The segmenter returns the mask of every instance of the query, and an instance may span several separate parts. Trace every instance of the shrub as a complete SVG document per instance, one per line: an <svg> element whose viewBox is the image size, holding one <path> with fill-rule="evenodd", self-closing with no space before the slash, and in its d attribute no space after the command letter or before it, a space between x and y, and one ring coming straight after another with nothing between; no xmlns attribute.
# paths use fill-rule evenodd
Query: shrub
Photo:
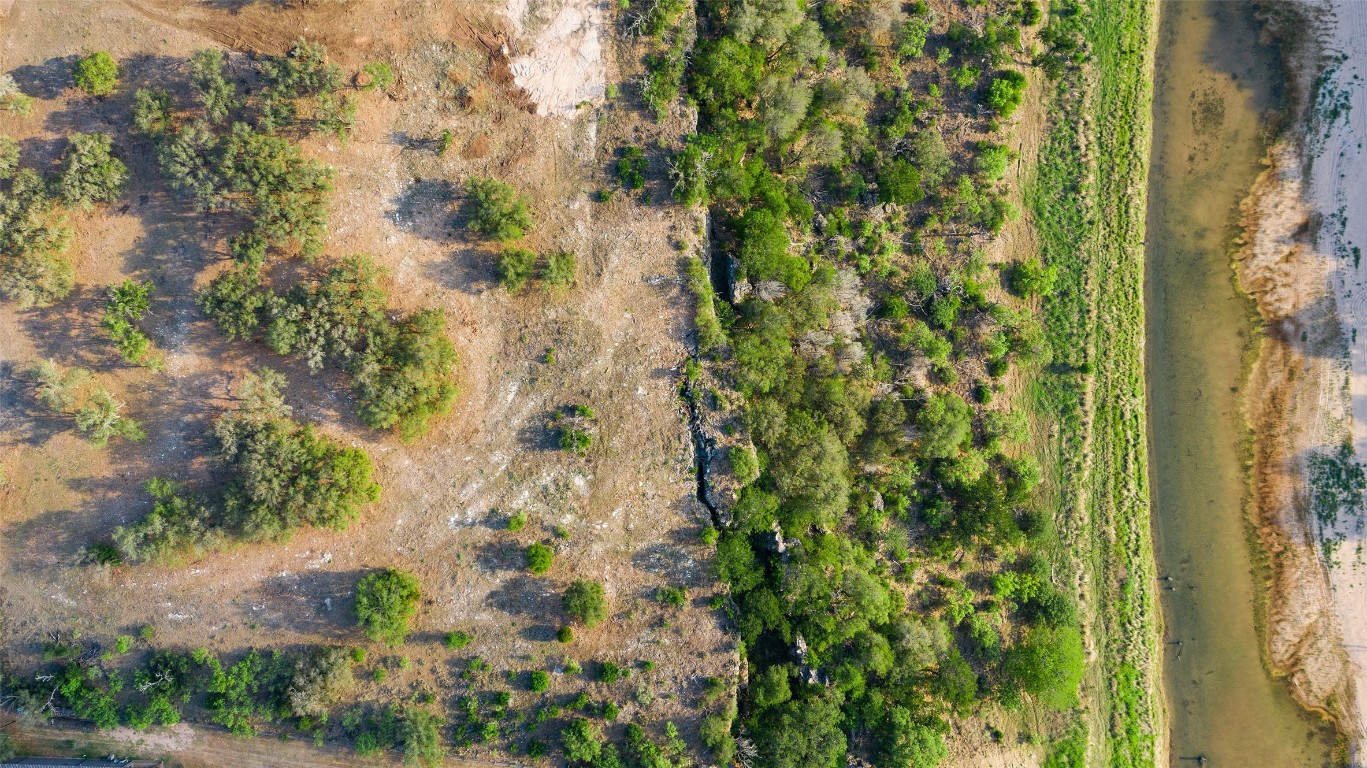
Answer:
<svg viewBox="0 0 1367 768"><path fill-rule="evenodd" d="M469 645L473 640L473 636L463 631L454 631L447 633L444 639L444 644L448 649L457 650L461 649Z"/></svg>
<svg viewBox="0 0 1367 768"><path fill-rule="evenodd" d="M376 429L397 427L402 440L413 441L427 432L432 418L449 413L458 391L449 378L457 360L455 348L445 333L445 315L441 310L429 309L417 312L396 323L385 323L373 329L368 336L365 350L351 363L352 387L358 402L358 416L366 426Z"/></svg>
<svg viewBox="0 0 1367 768"><path fill-rule="evenodd" d="M878 173L878 193L880 201L900 205L909 205L920 201L924 196L920 180L920 171L905 158L894 158L882 166Z"/></svg>
<svg viewBox="0 0 1367 768"><path fill-rule="evenodd" d="M112 155L112 140L107 134L77 134L69 136L69 146L63 157L62 169L56 185L62 200L68 204L87 207L96 202L111 202L119 197L127 178L127 169L123 162Z"/></svg>
<svg viewBox="0 0 1367 768"><path fill-rule="evenodd" d="M224 75L226 62L223 52L217 49L201 49L193 53L189 61L190 87L204 110L205 117L212 122L222 122L238 104L235 93L235 87Z"/></svg>
<svg viewBox="0 0 1367 768"><path fill-rule="evenodd" d="M602 751L604 746L601 731L590 720L580 717L570 722L561 732L561 744L565 758L573 763L593 763Z"/></svg>
<svg viewBox="0 0 1367 768"><path fill-rule="evenodd" d="M1052 266L1046 266L1036 259L1032 259L1024 261L1017 262L1011 270L1010 281L1012 291L1023 297L1048 296L1053 292L1057 277L1057 270Z"/></svg>
<svg viewBox="0 0 1367 768"><path fill-rule="evenodd" d="M153 138L160 139L172 129L171 107L172 103L170 94L164 90L138 89L135 93L132 114L132 122L137 131Z"/></svg>
<svg viewBox="0 0 1367 768"><path fill-rule="evenodd" d="M1073 627L1058 628L1037 627L1030 630L1021 641L1007 650L1002 668L1022 690L1037 697L1046 705L1061 711L1067 710L1076 704L1078 688L1085 664L1085 656L1079 632Z"/></svg>
<svg viewBox="0 0 1367 768"><path fill-rule="evenodd" d="M365 64L362 68L362 72L369 78L369 82L362 86L363 90L369 91L374 90L387 91L395 80L395 75L391 66L385 62L378 61Z"/></svg>
<svg viewBox="0 0 1367 768"><path fill-rule="evenodd" d="M529 515L524 511L520 510L508 518L506 525L506 529L511 532L516 532L525 528L528 524L530 520Z"/></svg>
<svg viewBox="0 0 1367 768"><path fill-rule="evenodd" d="M573 252L562 251L548 254L546 267L542 270L541 279L548 288L564 288L573 284L576 274L576 258Z"/></svg>
<svg viewBox="0 0 1367 768"><path fill-rule="evenodd" d="M307 717L325 721L333 704L355 687L355 681L352 668L353 663L350 652L346 648L333 647L317 649L296 664L287 692L287 696L292 713L297 717Z"/></svg>
<svg viewBox="0 0 1367 768"><path fill-rule="evenodd" d="M34 99L24 94L12 76L8 74L1 74L0 79L0 110L10 111L22 117L26 117L31 113Z"/></svg>
<svg viewBox="0 0 1367 768"><path fill-rule="evenodd" d="M19 168L20 152L19 144L11 137L0 135L0 180L10 179Z"/></svg>
<svg viewBox="0 0 1367 768"><path fill-rule="evenodd" d="M364 627L368 637L392 645L402 644L409 631L409 622L416 612L421 595L419 582L410 574L390 568L369 574L361 579L357 586L355 609L359 624Z"/></svg>
<svg viewBox="0 0 1367 768"><path fill-rule="evenodd" d="M728 457L733 474L740 485L748 485L758 479L760 474L759 461L753 445L737 445L728 448Z"/></svg>
<svg viewBox="0 0 1367 768"><path fill-rule="evenodd" d="M574 636L572 627L567 625L559 628L556 633L557 641L563 644L567 644L573 641Z"/></svg>
<svg viewBox="0 0 1367 768"><path fill-rule="evenodd" d="M78 429L89 434L92 443L100 447L106 445L109 439L116 436L132 441L139 441L145 438L145 434L138 422L121 414L125 404L103 389L99 389L90 395L85 404L80 407L75 414L75 423Z"/></svg>
<svg viewBox="0 0 1367 768"><path fill-rule="evenodd" d="M1009 118L1021 104L1027 83L1025 76L1020 72L1012 70L1000 70L989 85L985 98L986 105L1003 118Z"/></svg>
<svg viewBox="0 0 1367 768"><path fill-rule="evenodd" d="M661 604L677 608L681 608L685 606L687 602L687 598L686 589L681 586L662 586L657 589L656 594L656 598Z"/></svg>
<svg viewBox="0 0 1367 768"><path fill-rule="evenodd" d="M562 599L562 606L567 614L583 623L585 627L591 629L607 618L607 607L603 587L600 583L583 580L575 580L566 590Z"/></svg>
<svg viewBox="0 0 1367 768"><path fill-rule="evenodd" d="M1010 149L1004 145L987 142L980 142L977 148L979 153L975 162L976 170L983 180L990 183L1001 180L1006 173L1010 156Z"/></svg>
<svg viewBox="0 0 1367 768"><path fill-rule="evenodd" d="M552 566L554 557L554 549L548 545L538 542L530 545L527 550L528 568L532 573L540 575L549 571Z"/></svg>
<svg viewBox="0 0 1367 768"><path fill-rule="evenodd" d="M123 359L131 364L142 364L148 357L151 344L149 339L134 325L150 309L151 282L140 283L126 279L122 284L110 288L101 325L109 333Z"/></svg>
<svg viewBox="0 0 1367 768"><path fill-rule="evenodd" d="M367 454L360 449L345 448L332 439L288 418L289 409L278 392L284 378L264 368L259 374L247 378L240 390L244 406L219 418L213 430L219 444L219 456L232 472L224 493L224 519L235 532L250 539L279 539L303 524L343 531L359 514L362 507L379 499L380 487L372 480L373 466Z"/></svg>
<svg viewBox="0 0 1367 768"><path fill-rule="evenodd" d="M529 676L529 690L534 693L544 693L549 689L550 683L550 677L549 673L543 670L533 670Z"/></svg>
<svg viewBox="0 0 1367 768"><path fill-rule="evenodd" d="M630 190L639 190L644 186L646 173L648 168L648 161L641 147L629 146L622 149L616 167L617 176L623 187Z"/></svg>
<svg viewBox="0 0 1367 768"><path fill-rule="evenodd" d="M399 728L399 737L406 762L431 768L444 764L446 752L442 737L441 730L445 725L444 719L422 708L409 706L404 709Z"/></svg>
<svg viewBox="0 0 1367 768"><path fill-rule="evenodd" d="M500 254L497 265L497 273L500 286L511 292L518 292L524 288L534 275L538 257L534 252L524 249L510 248L505 250Z"/></svg>
<svg viewBox="0 0 1367 768"><path fill-rule="evenodd" d="M106 96L115 90L120 72L117 64L107 51L97 51L79 59L73 69L73 78L76 86L93 96Z"/></svg>
<svg viewBox="0 0 1367 768"><path fill-rule="evenodd" d="M475 178L467 181L467 193L470 199L471 213L467 227L478 234L504 242L520 238L534 226L525 202L510 185L490 178Z"/></svg>

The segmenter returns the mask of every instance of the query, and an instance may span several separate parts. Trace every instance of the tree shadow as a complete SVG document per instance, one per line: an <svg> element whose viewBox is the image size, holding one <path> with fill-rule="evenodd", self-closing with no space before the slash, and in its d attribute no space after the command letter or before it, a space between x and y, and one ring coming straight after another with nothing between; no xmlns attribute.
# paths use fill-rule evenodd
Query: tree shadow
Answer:
<svg viewBox="0 0 1367 768"><path fill-rule="evenodd" d="M552 589L553 583L549 580L522 575L510 579L488 594L487 604L509 615L533 616L544 620L547 617L560 615L560 605L559 596Z"/></svg>
<svg viewBox="0 0 1367 768"><path fill-rule="evenodd" d="M457 195L456 187L449 180L438 178L434 179L416 179L404 188L402 192L390 201L391 207L385 214L400 229L425 239L442 243L452 243L458 239L452 216L451 202Z"/></svg>
<svg viewBox="0 0 1367 768"><path fill-rule="evenodd" d="M522 548L516 542L502 541L491 541L478 546L475 556L475 565L482 570L487 572L512 571L520 571L525 569L526 563L526 558Z"/></svg>
<svg viewBox="0 0 1367 768"><path fill-rule="evenodd" d="M41 64L28 64L17 67L9 72L25 94L40 99L49 100L57 98L69 87L74 87L72 72L74 66L80 57L73 54L65 56L51 58Z"/></svg>
<svg viewBox="0 0 1367 768"><path fill-rule="evenodd" d="M265 578L244 595L243 605L240 610L241 616L267 630L286 630L310 635L337 642L355 639L355 617L352 609L356 583L369 572L362 569L339 571L312 570L294 573L284 573Z"/></svg>

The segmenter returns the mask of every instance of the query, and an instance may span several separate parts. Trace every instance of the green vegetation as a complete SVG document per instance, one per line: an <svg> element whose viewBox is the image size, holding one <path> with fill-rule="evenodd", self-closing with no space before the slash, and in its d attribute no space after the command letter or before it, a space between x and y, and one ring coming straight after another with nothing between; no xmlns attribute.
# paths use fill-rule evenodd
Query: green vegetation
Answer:
<svg viewBox="0 0 1367 768"><path fill-rule="evenodd" d="M606 601L602 584L579 579L575 581L566 589L562 599L563 610L569 615L580 622L588 629L592 629L608 617Z"/></svg>
<svg viewBox="0 0 1367 768"><path fill-rule="evenodd" d="M11 74L2 74L0 78L0 110L11 112L21 117L28 117L31 113L34 99L24 94Z"/></svg>
<svg viewBox="0 0 1367 768"><path fill-rule="evenodd" d="M416 613L421 594L419 581L410 574L393 569L387 569L366 575L357 584L356 591L355 612L359 623L371 639L384 642L392 646L403 642L409 631L409 622Z"/></svg>
<svg viewBox="0 0 1367 768"><path fill-rule="evenodd" d="M526 552L529 572L540 575L546 573L551 569L554 558L554 549L550 546L539 542L529 545Z"/></svg>
<svg viewBox="0 0 1367 768"><path fill-rule="evenodd" d="M388 63L378 61L366 63L361 70L368 79L367 83L362 86L362 90L373 90L386 91L392 86L396 79L393 69Z"/></svg>
<svg viewBox="0 0 1367 768"><path fill-rule="evenodd" d="M534 226L526 203L510 185L491 178L471 178L466 185L470 209L467 227L476 234L503 242L519 239Z"/></svg>
<svg viewBox="0 0 1367 768"><path fill-rule="evenodd" d="M473 640L473 636L468 633L461 631L452 631L447 634L444 639L444 644L448 649L457 650L468 646Z"/></svg>
<svg viewBox="0 0 1367 768"><path fill-rule="evenodd" d="M97 51L80 58L73 67L73 79L76 86L90 95L100 97L110 95L116 88L120 72L117 64L108 52Z"/></svg>
<svg viewBox="0 0 1367 768"><path fill-rule="evenodd" d="M1059 426L1062 444L1052 477L1062 534L1085 554L1089 635L1099 643L1096 667L1087 672L1098 688L1089 692L1096 705L1089 735L1070 735L1070 740L1091 740L1096 760L1122 768L1152 764L1163 727L1159 703L1152 545L1149 538L1142 367L1144 205L1135 205L1135 191L1146 188L1155 4L1103 0L1088 5L1070 0L1056 4L1042 37L1049 46L1038 62L1055 83L1049 106L1051 127L1041 150L1037 184L1026 195L1038 227L1044 266L1054 272L1053 290L1044 299L1047 338L1062 372L1039 379L1031 388L1032 408ZM1090 467L1084 467L1084 445L1090 443ZM1096 116L1093 122L1074 119L1082 113Z"/></svg>
<svg viewBox="0 0 1367 768"><path fill-rule="evenodd" d="M54 412L71 418L78 430L86 433L93 444L103 448L111 438L119 437L132 441L139 441L146 437L139 422L123 415L125 404L104 388L91 388L91 373L81 368L63 368L50 360L40 360L27 371L27 376L34 386L34 397L42 405Z"/></svg>
<svg viewBox="0 0 1367 768"><path fill-rule="evenodd" d="M57 184L58 193L65 204L87 208L96 202L111 202L118 198L127 179L127 172L125 164L112 155L112 139L104 134L75 134L69 135L69 147L63 157L62 168Z"/></svg>
<svg viewBox="0 0 1367 768"><path fill-rule="evenodd" d="M74 286L74 273L66 254L71 242L72 233L56 200L49 193L50 183L33 170L18 169L17 145L9 144L5 154L6 173L0 175L0 294L14 300L20 308L48 305L65 297Z"/></svg>
<svg viewBox="0 0 1367 768"><path fill-rule="evenodd" d="M121 554L128 562L163 562L217 548L230 539L271 540L285 539L298 527L305 525L343 530L356 519L362 507L378 499L380 487L371 479L374 471L368 455L358 449L344 447L289 418L290 410L279 391L285 380L280 375L265 369L246 378L237 392L242 406L218 418L213 431L219 445L218 457L229 474L220 501L214 502L186 494L174 483L159 478L148 482L147 489L156 502L151 513L139 522L117 528L113 536Z"/></svg>
<svg viewBox="0 0 1367 768"><path fill-rule="evenodd" d="M131 364L160 367L160 357L152 353L150 340L136 325L150 308L151 282L141 283L126 279L122 284L110 288L101 325L110 335L123 359Z"/></svg>

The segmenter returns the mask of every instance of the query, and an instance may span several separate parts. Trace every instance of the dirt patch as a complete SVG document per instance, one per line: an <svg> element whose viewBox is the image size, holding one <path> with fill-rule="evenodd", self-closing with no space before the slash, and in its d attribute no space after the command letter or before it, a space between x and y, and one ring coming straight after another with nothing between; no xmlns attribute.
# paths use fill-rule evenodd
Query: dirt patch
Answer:
<svg viewBox="0 0 1367 768"><path fill-rule="evenodd" d="M603 12L600 0L510 0L506 11L519 46L511 62L511 72L518 86L527 92L539 115L572 116L580 105L600 103L606 92L606 73L602 44Z"/></svg>

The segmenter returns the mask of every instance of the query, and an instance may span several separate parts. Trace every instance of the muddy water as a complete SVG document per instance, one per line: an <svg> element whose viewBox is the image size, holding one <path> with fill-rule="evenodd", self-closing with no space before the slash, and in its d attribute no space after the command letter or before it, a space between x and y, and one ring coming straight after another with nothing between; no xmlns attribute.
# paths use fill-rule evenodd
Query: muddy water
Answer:
<svg viewBox="0 0 1367 768"><path fill-rule="evenodd" d="M1243 346L1250 331L1247 306L1232 287L1227 248L1236 211L1259 169L1263 116L1279 105L1279 79L1274 50L1261 44L1249 3L1170 0L1163 3L1155 92L1155 125L1150 186L1146 300L1150 448L1156 549L1166 632L1164 679L1169 711L1171 760L1173 766L1196 766L1201 755L1211 767L1317 768L1328 764L1329 735L1296 707L1285 686L1265 673L1254 623L1254 581L1241 504L1244 483L1239 452L1241 431L1237 397Z"/></svg>

